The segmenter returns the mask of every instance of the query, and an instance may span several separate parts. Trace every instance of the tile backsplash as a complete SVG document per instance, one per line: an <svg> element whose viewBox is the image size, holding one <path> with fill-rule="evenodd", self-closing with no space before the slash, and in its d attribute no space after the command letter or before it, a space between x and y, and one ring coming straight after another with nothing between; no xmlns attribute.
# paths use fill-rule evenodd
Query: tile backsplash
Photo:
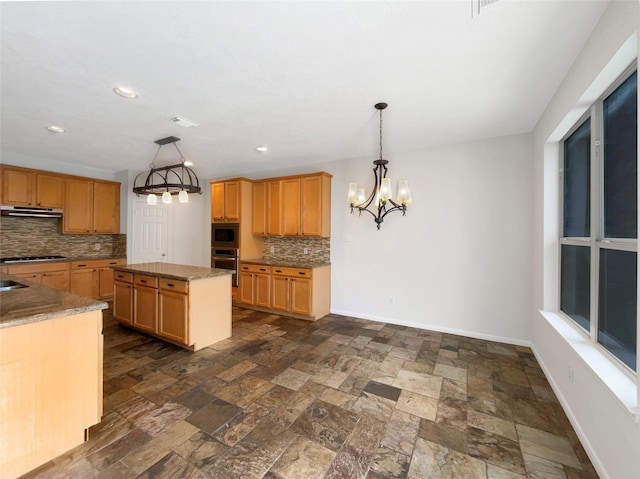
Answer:
<svg viewBox="0 0 640 479"><path fill-rule="evenodd" d="M0 257L39 255L60 255L68 257L93 257L97 258L109 256L126 256L126 235L85 235L63 234L59 233L59 219L53 218L19 218L1 217L0 222Z"/></svg>
<svg viewBox="0 0 640 479"><path fill-rule="evenodd" d="M330 238L310 238L288 237L265 237L263 245L263 258L273 260L313 262L319 262L326 263L330 262Z"/></svg>

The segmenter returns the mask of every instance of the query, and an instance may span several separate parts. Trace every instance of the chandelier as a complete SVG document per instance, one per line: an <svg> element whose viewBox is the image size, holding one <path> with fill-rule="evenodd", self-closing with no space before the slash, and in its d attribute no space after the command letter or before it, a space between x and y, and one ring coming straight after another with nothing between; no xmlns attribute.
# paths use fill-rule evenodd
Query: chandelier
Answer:
<svg viewBox="0 0 640 479"><path fill-rule="evenodd" d="M150 165L150 169L143 184L138 185L138 180L143 176L145 172L139 174L135 177L133 191L137 196L141 195L147 195L147 203L151 205L157 204L157 195L161 195L162 202L167 204L172 202L172 195L178 195L178 199L180 203L187 203L189 198L188 193L202 193L197 176L189 167L193 164L184 158L176 143L181 139L172 136L154 141L158 145L158 149ZM163 167L155 167L155 161L162 147L168 144L173 144L180 156L180 163Z"/></svg>
<svg viewBox="0 0 640 479"><path fill-rule="evenodd" d="M398 181L398 192L396 202L392 198L391 179L386 177L388 161L382 158L382 111L388 106L387 103L377 103L374 107L379 111L380 117L379 136L380 134L380 151L379 158L372 162L375 166L373 170L374 176L374 187L369 197L366 197L364 188L359 188L357 183L349 183L348 194L348 203L349 201L352 214L356 209L360 215L364 211L372 215L379 230L386 215L394 211L401 211L404 217L406 214L407 205L411 203L411 194L407 179ZM372 209L368 209L371 205Z"/></svg>

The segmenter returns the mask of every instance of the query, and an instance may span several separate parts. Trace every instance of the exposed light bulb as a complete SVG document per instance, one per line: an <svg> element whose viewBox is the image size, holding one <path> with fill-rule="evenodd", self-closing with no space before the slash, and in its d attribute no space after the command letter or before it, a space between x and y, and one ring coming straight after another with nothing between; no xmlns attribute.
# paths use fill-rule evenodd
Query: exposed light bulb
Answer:
<svg viewBox="0 0 640 479"><path fill-rule="evenodd" d="M268 151L268 148L265 146L257 146L256 149L258 152L264 152Z"/></svg>
<svg viewBox="0 0 640 479"><path fill-rule="evenodd" d="M382 201L386 201L392 198L391 183L391 182L390 178L383 178L381 182L381 185L379 193L379 200Z"/></svg>
<svg viewBox="0 0 640 479"><path fill-rule="evenodd" d="M187 191L183 190L181 190L178 195L178 199L180 203L188 203L189 199L189 197Z"/></svg>
<svg viewBox="0 0 640 479"><path fill-rule="evenodd" d="M64 133L65 131L65 129L56 125L50 125L46 128L50 131L56 133Z"/></svg>
<svg viewBox="0 0 640 479"><path fill-rule="evenodd" d="M170 193L167 191L165 191L162 195L162 202L166 204L170 204L172 202L172 198Z"/></svg>
<svg viewBox="0 0 640 479"><path fill-rule="evenodd" d="M147 204L150 205L156 205L157 203L157 195L153 194L149 194L147 197Z"/></svg>
<svg viewBox="0 0 640 479"><path fill-rule="evenodd" d="M194 165L193 161L184 159L183 165L189 167Z"/></svg>

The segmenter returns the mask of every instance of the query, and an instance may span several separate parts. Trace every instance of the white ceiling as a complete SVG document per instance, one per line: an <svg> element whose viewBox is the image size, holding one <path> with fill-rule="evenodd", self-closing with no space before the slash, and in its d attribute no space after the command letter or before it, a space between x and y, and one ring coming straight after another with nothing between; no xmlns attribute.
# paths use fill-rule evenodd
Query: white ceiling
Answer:
<svg viewBox="0 0 640 479"><path fill-rule="evenodd" d="M385 158L396 152L421 149L427 146L531 131L609 2L605 1L499 1L472 18L470 0L455 1L376 2L2 2L1 140L4 159L12 152L110 171L147 169L157 148L153 141L170 135L181 137L180 150L196 163L195 170L203 178L215 178L311 163L377 155L378 116L372 105L383 100L390 104L384 115ZM128 85L140 93L137 100L125 100L111 92L117 85ZM185 129L168 121L177 114L201 124L199 128ZM158 165L177 159L170 146L163 148ZM49 123L65 127L64 135L45 130ZM254 151L257 144L269 146L267 154Z"/></svg>

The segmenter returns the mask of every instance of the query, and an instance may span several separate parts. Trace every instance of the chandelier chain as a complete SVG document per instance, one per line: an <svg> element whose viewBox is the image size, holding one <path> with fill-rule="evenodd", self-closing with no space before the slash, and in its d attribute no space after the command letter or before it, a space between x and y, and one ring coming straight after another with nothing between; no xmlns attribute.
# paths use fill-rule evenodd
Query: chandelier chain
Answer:
<svg viewBox="0 0 640 479"><path fill-rule="evenodd" d="M381 160L383 159L382 152L383 146L382 142L383 132L383 127L382 116L383 110L381 109L379 110L380 116L380 124L379 129L380 133L380 137L379 141L380 145L380 155L379 159Z"/></svg>

